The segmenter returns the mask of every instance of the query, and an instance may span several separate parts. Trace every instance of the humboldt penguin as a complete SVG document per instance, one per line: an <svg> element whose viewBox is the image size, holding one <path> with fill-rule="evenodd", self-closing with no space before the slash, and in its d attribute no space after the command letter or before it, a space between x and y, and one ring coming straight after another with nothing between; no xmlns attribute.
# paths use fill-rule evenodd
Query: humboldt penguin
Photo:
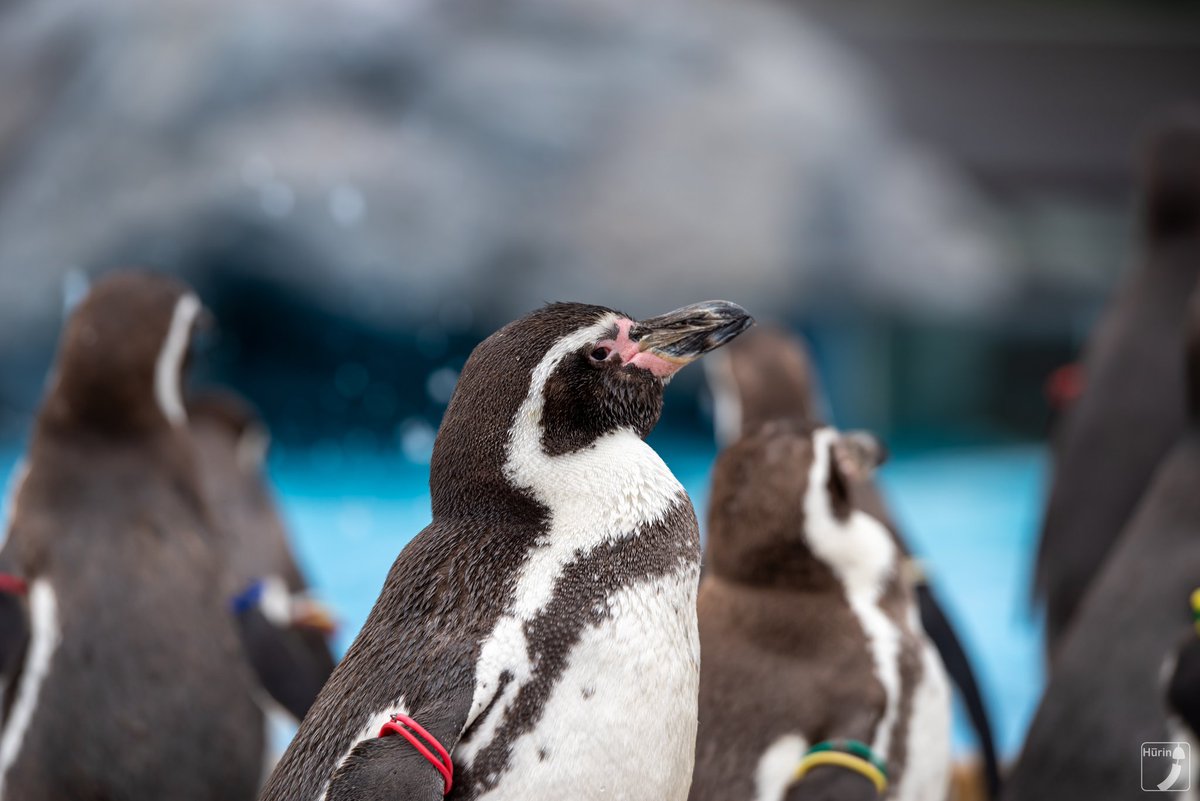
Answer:
<svg viewBox="0 0 1200 801"><path fill-rule="evenodd" d="M1200 110L1182 114L1158 132L1148 148L1141 189L1143 256L1107 308L1082 357L1083 388L1080 397L1064 412L1053 439L1051 488L1041 530L1035 579L1036 592L1045 605L1047 654L1052 660L1078 606L1142 496L1155 469L1185 428L1183 350L1187 298L1200 273Z"/></svg>
<svg viewBox="0 0 1200 801"><path fill-rule="evenodd" d="M266 428L248 402L228 390L209 390L187 398L189 424L198 459L201 482L226 550L233 591L231 607L242 623L241 631L248 655L270 693L296 721L302 719L332 671L335 662L328 638L333 630L332 614L313 596L294 555L266 479L264 462L270 438Z"/></svg>
<svg viewBox="0 0 1200 801"><path fill-rule="evenodd" d="M367 622L326 685L267 784L262 801L473 799L574 799L683 800L687 796L694 758L699 654L695 603L699 569L699 534L690 499L660 457L644 441L661 413L664 385L679 368L735 337L752 322L743 309L731 303L711 300L638 322L612 309L573 303L554 303L510 324L480 343L468 359L435 441L430 478L433 520L398 556Z"/></svg>
<svg viewBox="0 0 1200 801"><path fill-rule="evenodd" d="M1200 419L1200 295L1192 301L1186 382L1187 427L1157 469L1143 498L1087 594L1061 643L1044 693L1030 727L1021 755L1006 780L1005 798L1016 800L1049 798L1073 801L1134 798L1141 792L1138 744L1174 740L1163 702L1163 673L1183 632L1192 622L1187 603L1200 575Z"/></svg>
<svg viewBox="0 0 1200 801"><path fill-rule="evenodd" d="M48 393L37 416L7 538L0 552L0 577L23 590L27 638L0 644L6 653L22 653L15 674L4 677L11 691L0 736L0 796L7 801L100 801L104 799L211 801L253 798L262 773L263 716L254 698L254 684L224 592L224 575L195 469L181 393L182 374L200 305L195 295L175 280L152 274L114 273L98 283L74 311L63 333Z"/></svg>
<svg viewBox="0 0 1200 801"><path fill-rule="evenodd" d="M916 598L901 570L903 555L887 526L857 505L852 486L865 480L882 457L882 448L870 435L840 432L791 420L775 420L759 426L722 451L715 464L710 495L704 575L698 601L703 667L700 684L700 721L691 801L826 799L844 801L881 798L926 801L943 798L948 788L950 761L950 693L942 665L919 623Z"/></svg>
<svg viewBox="0 0 1200 801"><path fill-rule="evenodd" d="M705 361L704 365L714 403L714 419L718 443L724 447L770 420L793 420L803 424L817 426L828 420L828 405L824 400L818 375L804 340L779 326L760 325ZM922 626L937 650L948 675L959 692L977 737L983 772L983 783L990 799L999 796L1000 774L992 727L975 672L958 635L931 588L926 572L910 552L876 482L864 471L865 479L850 486L857 506L876 519L882 521L895 538L902 555L902 575L912 583L917 600Z"/></svg>

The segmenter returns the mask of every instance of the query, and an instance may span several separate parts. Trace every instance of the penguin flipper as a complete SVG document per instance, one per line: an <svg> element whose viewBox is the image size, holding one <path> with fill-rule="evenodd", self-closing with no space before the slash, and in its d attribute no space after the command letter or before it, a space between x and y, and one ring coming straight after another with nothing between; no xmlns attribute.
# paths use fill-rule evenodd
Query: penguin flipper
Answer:
<svg viewBox="0 0 1200 801"><path fill-rule="evenodd" d="M444 795L443 779L424 757L419 754L407 740L397 735L365 740L357 744L334 775L325 798L329 801L439 801Z"/></svg>
<svg viewBox="0 0 1200 801"><path fill-rule="evenodd" d="M916 588L921 621L927 635L933 643L952 681L957 688L977 736L979 749L984 765L984 776L989 798L994 799L999 798L1000 780L999 766L990 719L971 663L956 632L927 583L921 581Z"/></svg>
<svg viewBox="0 0 1200 801"><path fill-rule="evenodd" d="M319 654L308 647L300 633L292 629L280 627L271 622L259 608L252 607L237 614L239 632L245 651L263 688L298 721L304 718L328 678L331 668Z"/></svg>

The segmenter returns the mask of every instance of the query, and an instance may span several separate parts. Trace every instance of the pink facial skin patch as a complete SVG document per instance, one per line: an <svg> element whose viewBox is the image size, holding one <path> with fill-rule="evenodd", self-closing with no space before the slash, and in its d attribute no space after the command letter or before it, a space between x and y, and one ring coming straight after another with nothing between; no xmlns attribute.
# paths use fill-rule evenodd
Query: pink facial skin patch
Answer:
<svg viewBox="0 0 1200 801"><path fill-rule="evenodd" d="M617 321L618 333L615 339L608 339L597 343L597 347L606 347L617 353L623 363L648 370L657 377L667 378L684 366L686 362L670 360L648 350L643 351L638 343L630 338L629 332L634 322L626 317Z"/></svg>

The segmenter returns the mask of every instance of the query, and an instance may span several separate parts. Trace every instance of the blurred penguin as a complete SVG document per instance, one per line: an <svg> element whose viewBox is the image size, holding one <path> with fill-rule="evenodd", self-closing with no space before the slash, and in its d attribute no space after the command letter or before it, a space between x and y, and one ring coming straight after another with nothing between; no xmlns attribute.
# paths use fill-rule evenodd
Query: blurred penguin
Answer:
<svg viewBox="0 0 1200 801"><path fill-rule="evenodd" d="M851 486L867 477L884 455L874 437L784 419L758 426L720 453L713 471L705 571L698 599L701 644L700 721L691 801L755 798L761 801L846 801L874 799L937 801L947 794L950 763L950 690L942 665L920 625L912 587L900 570L903 554L885 524L857 507Z"/></svg>
<svg viewBox="0 0 1200 801"><path fill-rule="evenodd" d="M270 434L247 402L229 391L209 391L192 397L188 403L189 422L198 458L203 487L222 535L227 537L231 581L236 593L231 604L242 625L241 631L249 656L272 696L298 721L303 718L333 669L335 660L328 640L333 631L333 615L311 596L308 584L295 558L263 472ZM262 614L248 614L254 608Z"/></svg>
<svg viewBox="0 0 1200 801"><path fill-rule="evenodd" d="M1043 522L1036 569L1036 591L1045 604L1047 653L1052 661L1077 608L1145 490L1156 466L1185 428L1183 348L1187 298L1200 273L1200 109L1179 114L1156 134L1148 150L1142 181L1142 231L1145 254L1109 306L1084 351L1082 395L1063 416L1054 439L1052 486Z"/></svg>
<svg viewBox="0 0 1200 801"><path fill-rule="evenodd" d="M197 475L180 388L193 328L202 311L195 294L177 281L149 274L119 273L100 281L74 310L65 328L47 395L39 412L23 470L17 481L8 536L0 552L0 591L4 596L0 665L6 668L5 714L0 737L0 796L7 801L97 801L101 799L215 801L253 798L262 773L263 717L225 592L225 568Z"/></svg>
<svg viewBox="0 0 1200 801"><path fill-rule="evenodd" d="M790 420L809 425L818 425L830 416L821 385L805 343L799 337L777 326L760 325L712 356L704 366L714 401L714 419L718 444L725 447L771 420ZM902 553L901 572L911 584L917 597L922 626L936 648L953 683L957 687L977 737L983 770L983 780L989 799L998 797L1000 774L990 719L972 666L958 636L932 590L920 562L911 555L875 481L868 470L850 487L856 506L885 525Z"/></svg>
<svg viewBox="0 0 1200 801"><path fill-rule="evenodd" d="M1137 744L1173 740L1162 702L1162 675L1177 647L1179 632L1191 622L1186 605L1200 572L1200 432L1200 294L1192 302L1186 371L1187 428L1156 470L1143 499L1091 587L1059 647L1048 684L1030 728L1023 751L1007 781L1005 797L1017 801L1051 798L1063 801L1137 798L1141 788Z"/></svg>

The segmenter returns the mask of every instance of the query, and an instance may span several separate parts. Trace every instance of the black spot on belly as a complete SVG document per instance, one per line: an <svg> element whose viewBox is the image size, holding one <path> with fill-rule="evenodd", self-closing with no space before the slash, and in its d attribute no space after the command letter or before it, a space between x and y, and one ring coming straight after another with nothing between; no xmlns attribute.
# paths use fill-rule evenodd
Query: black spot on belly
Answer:
<svg viewBox="0 0 1200 801"><path fill-rule="evenodd" d="M589 700L594 696L595 692L595 688L592 686L586 686L582 688L581 695L584 700Z"/></svg>
<svg viewBox="0 0 1200 801"><path fill-rule="evenodd" d="M545 762L548 758L548 751L544 748L540 748L538 752L538 758L540 762Z"/></svg>

